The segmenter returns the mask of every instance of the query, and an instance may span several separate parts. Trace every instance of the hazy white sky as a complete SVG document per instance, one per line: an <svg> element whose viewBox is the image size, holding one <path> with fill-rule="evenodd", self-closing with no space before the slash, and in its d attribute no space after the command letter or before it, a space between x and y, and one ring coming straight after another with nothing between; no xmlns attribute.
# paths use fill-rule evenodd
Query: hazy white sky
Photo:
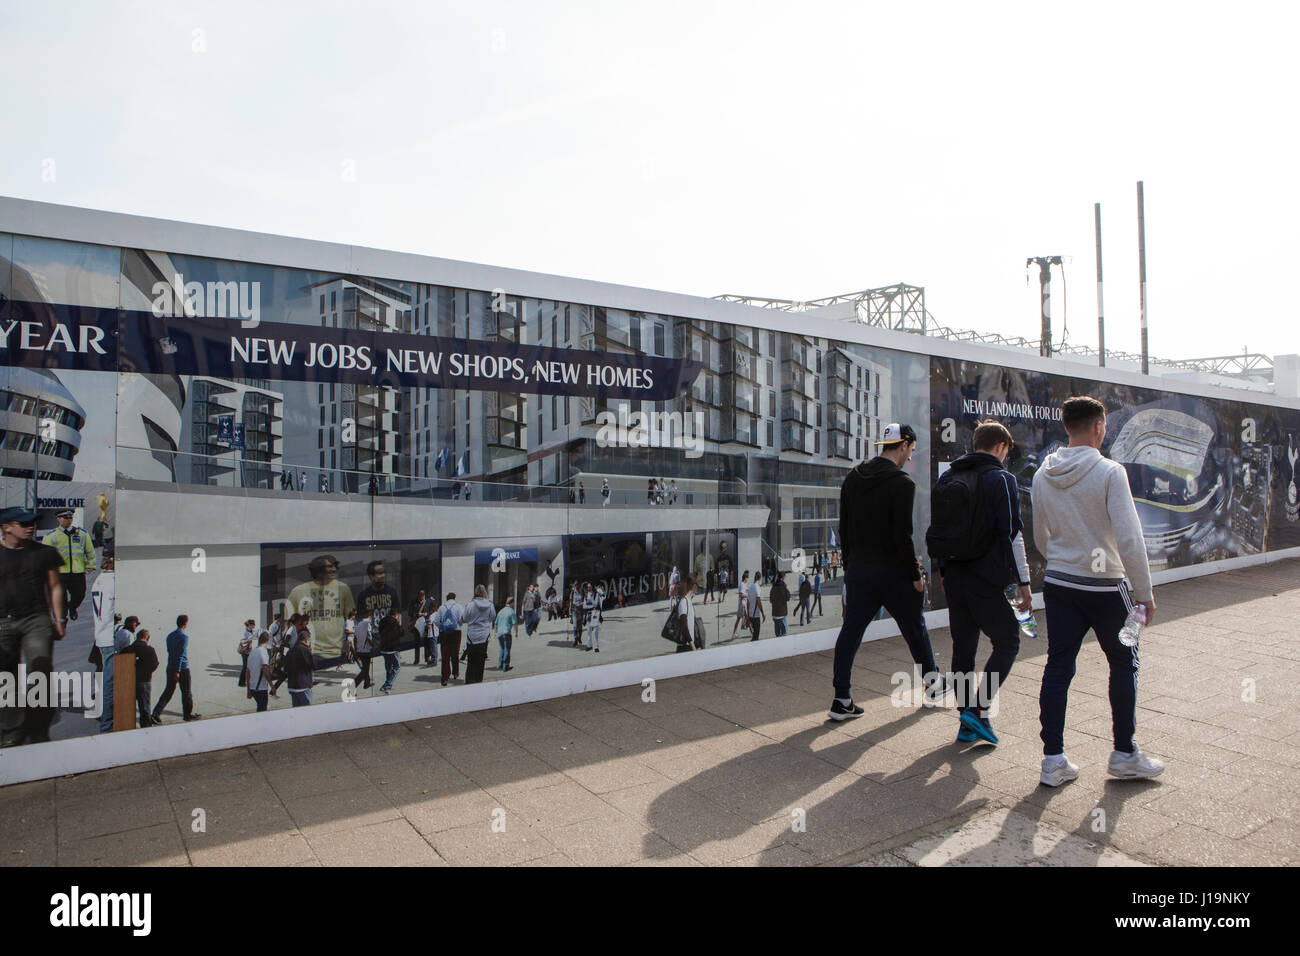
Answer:
<svg viewBox="0 0 1300 956"><path fill-rule="evenodd" d="M926 286L929 310L946 325L1038 337L1037 279L1026 285L1026 256L1067 255L1069 341L1096 345L1093 202L1103 203L1108 347L1137 351L1138 306L1135 180L1145 180L1152 354L1167 357L1300 350L1290 273L1298 259L1296 6L1283 4L1121 3L664 3L27 2L0 0L0 83L5 149L0 152L0 194L414 252L703 295L727 292L807 299L902 281Z"/></svg>

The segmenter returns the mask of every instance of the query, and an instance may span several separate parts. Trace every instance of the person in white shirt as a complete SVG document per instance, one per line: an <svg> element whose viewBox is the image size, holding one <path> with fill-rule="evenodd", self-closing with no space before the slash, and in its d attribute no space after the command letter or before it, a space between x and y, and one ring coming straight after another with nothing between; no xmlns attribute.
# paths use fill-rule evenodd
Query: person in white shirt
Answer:
<svg viewBox="0 0 1300 956"><path fill-rule="evenodd" d="M696 618L692 600L699 584L693 574L688 577L685 592L678 603L677 612L679 616L679 639L677 652L689 651L694 649L694 638L696 627Z"/></svg>
<svg viewBox="0 0 1300 956"><path fill-rule="evenodd" d="M99 718L99 729L102 734L113 730L113 688L115 643L114 634L116 629L115 612L115 562L113 552L105 549L100 572L93 583L90 594L94 624L94 641L100 655L102 670L101 692L102 708Z"/></svg>
<svg viewBox="0 0 1300 956"><path fill-rule="evenodd" d="M599 654L599 633L601 621L601 602L592 584L587 583L584 601L584 612L586 619L586 630L588 638L588 646L593 651Z"/></svg>
<svg viewBox="0 0 1300 956"><path fill-rule="evenodd" d="M669 611L677 604L679 588L681 579L680 573L677 567L673 565L669 580Z"/></svg>
<svg viewBox="0 0 1300 956"><path fill-rule="evenodd" d="M749 571L744 571L737 592L738 603L733 628L732 638L734 639L742 621L748 625L747 605L749 586Z"/></svg>
<svg viewBox="0 0 1300 956"><path fill-rule="evenodd" d="M745 592L745 608L749 626L752 633L751 641L756 641L760 638L761 623L767 619L759 591L759 572L755 571L750 581L749 587Z"/></svg>
<svg viewBox="0 0 1300 956"><path fill-rule="evenodd" d="M270 660L269 647L270 637L269 632L264 630L258 635L257 646L249 653L246 666L248 694L256 703L257 712L266 711L268 706L268 695L273 693L270 689Z"/></svg>
<svg viewBox="0 0 1300 956"><path fill-rule="evenodd" d="M372 617L364 617L357 621L354 626L353 643L355 656L359 666L359 671L354 682L365 690L372 686L371 669L371 661L375 651L374 632L374 623Z"/></svg>
<svg viewBox="0 0 1300 956"><path fill-rule="evenodd" d="M250 618L244 622L244 627L237 644L237 653L241 660L237 685L241 687L246 686L246 679L248 658L256 643L257 633L254 619Z"/></svg>

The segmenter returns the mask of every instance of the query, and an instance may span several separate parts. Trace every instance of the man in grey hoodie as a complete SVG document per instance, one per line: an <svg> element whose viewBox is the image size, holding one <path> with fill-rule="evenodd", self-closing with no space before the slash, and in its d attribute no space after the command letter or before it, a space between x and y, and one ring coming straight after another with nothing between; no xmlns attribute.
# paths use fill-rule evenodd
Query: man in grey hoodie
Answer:
<svg viewBox="0 0 1300 956"><path fill-rule="evenodd" d="M1149 624L1156 609L1142 530L1124 466L1100 455L1106 429L1105 406L1091 397L1072 397L1064 402L1062 419L1070 444L1048 456L1035 475L1031 492L1034 542L1047 561L1043 585L1049 648L1040 693L1040 719L1044 753L1040 781L1053 787L1078 777L1078 767L1065 758L1063 737L1068 691L1083 638L1092 629L1108 659L1114 743L1107 770L1112 776L1128 779L1156 777L1165 767L1160 761L1142 754L1135 743L1138 649L1120 644L1119 633L1135 603L1144 606Z"/></svg>
<svg viewBox="0 0 1300 956"><path fill-rule="evenodd" d="M468 657L465 684L482 682L488 645L497 611L491 601L487 598L485 585L478 585L475 589L475 597L465 609L463 620Z"/></svg>

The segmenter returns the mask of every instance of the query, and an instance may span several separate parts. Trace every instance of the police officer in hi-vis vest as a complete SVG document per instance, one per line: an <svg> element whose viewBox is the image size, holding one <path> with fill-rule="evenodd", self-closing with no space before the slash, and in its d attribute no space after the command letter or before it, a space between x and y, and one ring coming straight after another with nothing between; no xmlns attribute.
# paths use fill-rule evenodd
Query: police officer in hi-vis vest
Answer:
<svg viewBox="0 0 1300 956"><path fill-rule="evenodd" d="M96 570L96 557L90 534L84 529L73 526L74 510L68 509L57 514L59 527L46 534L41 543L56 549L62 562L59 572L66 596L66 610L72 621L77 619L79 606L84 599L86 591L86 574Z"/></svg>

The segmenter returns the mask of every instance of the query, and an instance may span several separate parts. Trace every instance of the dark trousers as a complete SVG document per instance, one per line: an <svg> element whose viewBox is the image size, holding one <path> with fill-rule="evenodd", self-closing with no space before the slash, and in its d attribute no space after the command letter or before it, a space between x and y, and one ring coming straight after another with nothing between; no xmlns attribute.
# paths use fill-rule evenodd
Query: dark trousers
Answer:
<svg viewBox="0 0 1300 956"><path fill-rule="evenodd" d="M16 695L25 695L27 689L18 684L17 675L20 660L25 662L28 678L37 673L44 673L48 687L51 673L54 636L53 624L48 611L42 611L19 618L0 618L0 673L7 674ZM49 741L49 728L54 712L52 707L6 707L0 707L0 747L16 746L27 742L36 743Z"/></svg>
<svg viewBox="0 0 1300 956"><path fill-rule="evenodd" d="M437 664L438 657L437 650L437 639L432 632L432 626L426 630L426 635L424 639L426 666L433 666Z"/></svg>
<svg viewBox="0 0 1300 956"><path fill-rule="evenodd" d="M167 679L165 688L154 708L153 712L155 723L160 717L165 707L169 702L179 684L181 692L183 715L187 717L193 712L193 700L191 688L191 673L188 667L178 671L167 670Z"/></svg>
<svg viewBox="0 0 1300 956"><path fill-rule="evenodd" d="M465 683L472 684L481 682L483 678L488 647L488 640L478 643L470 642L467 647L468 656Z"/></svg>
<svg viewBox="0 0 1300 956"><path fill-rule="evenodd" d="M916 590L908 573L896 568L867 567L859 564L846 565L845 593L846 597L845 618L835 646L833 682L836 698L849 698L853 663L868 626L883 606L898 625L915 663L921 667L923 679L929 680L938 670L922 611L923 595Z"/></svg>
<svg viewBox="0 0 1300 956"><path fill-rule="evenodd" d="M1003 592L977 576L957 568L950 568L942 581L949 608L950 631L953 645L952 662L958 707L988 707L1008 676L1020 648L1019 623ZM981 631L989 637L993 650L985 666L979 689L975 694L977 648Z"/></svg>
<svg viewBox="0 0 1300 956"><path fill-rule="evenodd" d="M75 617L79 607L84 600L86 589L86 577L84 573L68 573L59 575L65 591L65 612L71 617Z"/></svg>
<svg viewBox="0 0 1300 956"><path fill-rule="evenodd" d="M752 634L751 640L755 641L759 640L760 636L762 621L763 620L761 616L756 615L749 618L749 628Z"/></svg>
<svg viewBox="0 0 1300 956"><path fill-rule="evenodd" d="M269 690L262 690L260 691L253 691L252 694L256 704L256 711L262 712L267 710Z"/></svg>
<svg viewBox="0 0 1300 956"><path fill-rule="evenodd" d="M1085 591L1053 584L1049 580L1044 585L1048 646L1048 658L1045 666L1040 693L1040 721L1044 755L1050 756L1064 753L1063 737L1069 687L1075 673L1077 656L1087 630L1093 630L1109 663L1109 699L1111 704L1114 750L1131 754L1136 748L1135 741L1137 676L1139 668L1138 647L1125 647L1117 638L1132 604L1127 585L1120 582L1114 591Z"/></svg>
<svg viewBox="0 0 1300 956"><path fill-rule="evenodd" d="M814 609L818 615L823 614L821 602L821 592L815 591L812 596L812 607L809 611L809 617L811 617Z"/></svg>
<svg viewBox="0 0 1300 956"><path fill-rule="evenodd" d="M808 604L809 596L800 596L795 611L799 616L799 621L800 625L811 619L812 614Z"/></svg>
<svg viewBox="0 0 1300 956"><path fill-rule="evenodd" d="M237 686L243 687L247 686L247 668L248 654L240 654L241 660L241 666Z"/></svg>
<svg viewBox="0 0 1300 956"><path fill-rule="evenodd" d="M138 711L138 723L141 728L152 726L154 722L150 705L152 687L151 682L136 682L136 699Z"/></svg>
<svg viewBox="0 0 1300 956"><path fill-rule="evenodd" d="M356 656L359 666L359 671L355 681L364 688L368 688L372 686L371 670L371 663L373 655L371 652L358 652Z"/></svg>
<svg viewBox="0 0 1300 956"><path fill-rule="evenodd" d="M461 636L461 630L442 631L439 638L442 655L441 680L444 684L450 679L459 677L459 663Z"/></svg>

